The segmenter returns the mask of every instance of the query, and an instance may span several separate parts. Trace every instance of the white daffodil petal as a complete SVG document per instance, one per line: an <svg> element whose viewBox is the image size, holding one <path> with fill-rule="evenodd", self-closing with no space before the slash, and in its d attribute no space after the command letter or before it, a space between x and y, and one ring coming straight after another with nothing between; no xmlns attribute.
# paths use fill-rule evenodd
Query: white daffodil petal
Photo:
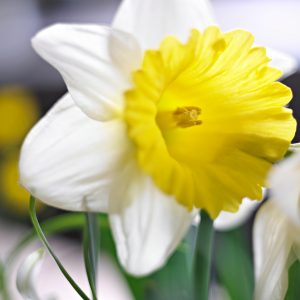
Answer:
<svg viewBox="0 0 300 300"><path fill-rule="evenodd" d="M21 184L26 188L36 197L49 205L68 210L79 211L107 211L107 201L111 182L122 167L131 146L127 138L125 125L120 121L113 121L101 123L88 118L73 102L71 96L67 95L56 104L49 112L32 130L27 137L22 147L19 167L20 171Z"/></svg>
<svg viewBox="0 0 300 300"><path fill-rule="evenodd" d="M138 44L134 38L129 34L117 30L102 26L94 25L55 25L41 31L33 38L32 42L33 46L37 53L58 70L64 78L70 93L76 104L90 117L101 121L110 120L123 108L123 92L131 87L130 78L131 72L140 66L142 54Z"/></svg>
<svg viewBox="0 0 300 300"><path fill-rule="evenodd" d="M283 73L283 75L281 79L283 79L291 75L297 71L298 69L298 64L296 58L293 57L287 54L281 52L274 49L267 48L267 54L272 60L270 63L270 65L281 70Z"/></svg>
<svg viewBox="0 0 300 300"><path fill-rule="evenodd" d="M235 213L231 213L223 211L220 214L215 220L214 223L214 227L216 230L223 231L230 230L236 227L243 225L249 218L262 201L249 200L251 199L245 198L240 206L239 211Z"/></svg>
<svg viewBox="0 0 300 300"><path fill-rule="evenodd" d="M271 199L259 209L255 220L254 227L253 237L256 280L255 297L256 300L283 300L288 287L288 269L295 259L295 257L292 251L293 239L289 234L291 232L290 223L286 217Z"/></svg>
<svg viewBox="0 0 300 300"><path fill-rule="evenodd" d="M142 46L143 49L153 48L157 48L161 42L163 38L169 35L174 35L185 41L193 27L201 30L210 25L215 23L212 14L210 4L208 0L134 0L125 0L122 3L117 13L113 23L113 27L123 30L132 34L136 37Z"/></svg>
<svg viewBox="0 0 300 300"><path fill-rule="evenodd" d="M300 228L300 153L296 153L279 164L273 168L273 170L270 175L269 182L271 190L271 196L276 203L289 217L292 222Z"/></svg>
<svg viewBox="0 0 300 300"><path fill-rule="evenodd" d="M29 255L19 268L17 275L17 279L16 281L18 290L24 300L40 300L35 289L35 283L44 255L44 250L45 249L41 248Z"/></svg>
<svg viewBox="0 0 300 300"><path fill-rule="evenodd" d="M136 276L144 276L162 267L185 235L195 215L189 212L182 206L177 204L175 200L159 191L150 178L141 173L132 163L123 170L123 176L121 176L112 195L110 211L110 222L117 248L119 259L124 268L130 273Z"/></svg>

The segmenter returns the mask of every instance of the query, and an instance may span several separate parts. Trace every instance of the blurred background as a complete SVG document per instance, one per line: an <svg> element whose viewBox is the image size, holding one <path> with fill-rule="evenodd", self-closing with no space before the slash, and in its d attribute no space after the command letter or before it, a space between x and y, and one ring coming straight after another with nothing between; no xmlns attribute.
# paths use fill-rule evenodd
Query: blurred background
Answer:
<svg viewBox="0 0 300 300"><path fill-rule="evenodd" d="M18 184L17 162L19 153L19 148L25 135L37 120L54 104L56 100L66 92L66 88L59 74L36 54L31 47L30 42L31 37L39 30L44 27L58 22L68 23L73 22L109 24L119 4L119 0L0 0L0 260L4 261L16 242L30 227L27 210L29 195ZM237 28L243 28L252 32L256 37L257 44L273 48L294 56L300 64L300 0L211 0L217 22L225 30ZM126 300L134 298L126 285L124 278L116 270L116 261L105 255L101 261L99 280L101 288L102 299ZM77 233L72 233L52 240L55 248L67 267L78 281L82 282L83 288L87 288L79 241ZM60 296L60 299L77 299L73 291L63 279L51 259L47 258L43 267L46 272L42 272L38 282L42 287L38 291L47 297ZM294 110L295 117L300 121L300 70L295 74L285 79L284 83L291 87L294 93L294 99L291 106ZM45 208L41 204L38 208L39 218L43 220L61 213L51 208ZM21 299L16 290L14 283L15 270L11 277L10 287L13 294L13 300ZM249 239L252 219L244 227L247 242ZM233 238L240 236L240 232L228 232L227 235ZM53 286L60 287L53 296ZM298 131L295 141L299 141L300 137ZM230 253L233 247L230 243L228 250ZM225 232L219 239L224 238Z"/></svg>

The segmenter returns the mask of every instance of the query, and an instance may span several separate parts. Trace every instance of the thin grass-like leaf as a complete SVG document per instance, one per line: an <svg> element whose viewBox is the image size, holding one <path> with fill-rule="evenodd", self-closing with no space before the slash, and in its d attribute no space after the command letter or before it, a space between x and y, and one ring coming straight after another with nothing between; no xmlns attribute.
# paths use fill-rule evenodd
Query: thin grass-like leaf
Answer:
<svg viewBox="0 0 300 300"><path fill-rule="evenodd" d="M202 210L201 213L201 221L198 230L195 250L194 265L194 300L208 300L211 276L212 260L213 245L214 237L213 220L211 220L209 216L206 212Z"/></svg>
<svg viewBox="0 0 300 300"><path fill-rule="evenodd" d="M83 238L83 247L85 267L93 298L95 300L97 299L97 292L96 288L97 276L98 254L99 250L99 227L97 217L97 215L92 213L86 213L85 218L86 216L86 224L84 229Z"/></svg>
<svg viewBox="0 0 300 300"><path fill-rule="evenodd" d="M43 244L47 249L61 271L64 276L68 281L81 298L85 300L89 300L88 296L83 292L83 291L76 283L66 270L50 246L43 232L36 215L35 204L35 199L32 195L30 198L30 216L34 227L38 236L42 242Z"/></svg>

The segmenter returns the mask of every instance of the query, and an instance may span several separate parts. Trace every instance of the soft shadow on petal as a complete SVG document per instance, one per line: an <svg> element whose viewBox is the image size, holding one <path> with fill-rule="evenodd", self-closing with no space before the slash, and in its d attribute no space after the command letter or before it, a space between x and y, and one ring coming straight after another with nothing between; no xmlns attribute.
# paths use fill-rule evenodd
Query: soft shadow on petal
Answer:
<svg viewBox="0 0 300 300"><path fill-rule="evenodd" d="M20 171L21 184L36 197L49 205L67 210L80 211L106 211L110 184L124 164L131 146L127 138L125 125L120 121L113 121L101 123L88 118L73 102L70 95L65 95L31 131L27 137L22 147L19 167Z"/></svg>
<svg viewBox="0 0 300 300"><path fill-rule="evenodd" d="M290 219L294 224L300 228L300 153L297 153L288 158L280 163L276 166L274 166L269 178L269 180L271 191L271 196L276 203L282 210Z"/></svg>
<svg viewBox="0 0 300 300"><path fill-rule="evenodd" d="M165 36L174 35L185 41L190 33L191 29L195 28L201 30L215 23L212 14L210 4L208 0L125 0L122 3L117 13L113 23L113 27L123 30L132 34L136 37L142 46L143 49L153 48L157 48Z"/></svg>
<svg viewBox="0 0 300 300"><path fill-rule="evenodd" d="M223 231L230 230L242 225L247 221L261 202L262 201L251 200L247 198L245 198L240 206L239 210L235 213L231 213L223 211L221 212L214 222L214 227L216 230Z"/></svg>
<svg viewBox="0 0 300 300"><path fill-rule="evenodd" d="M101 121L110 120L118 114L122 110L123 104L123 92L131 87L130 78L131 72L139 67L141 60L141 50L136 40L129 34L117 30L102 26L92 25L61 25L52 26L41 31L33 38L32 43L34 48L38 54L57 69L61 73L76 104L90 117Z"/></svg>
<svg viewBox="0 0 300 300"><path fill-rule="evenodd" d="M272 200L268 200L259 210L255 220L253 236L256 281L255 296L255 300L283 300L288 287L288 268L295 261L295 256L292 250L293 242L293 238L289 235L294 228L290 228L290 224L288 220Z"/></svg>
<svg viewBox="0 0 300 300"><path fill-rule="evenodd" d="M267 54L272 60L270 63L271 66L281 70L283 73L283 75L281 79L283 79L291 75L297 71L298 69L298 64L296 58L293 57L287 54L281 52L277 50L269 48L267 48Z"/></svg>
<svg viewBox="0 0 300 300"><path fill-rule="evenodd" d="M18 269L17 278L16 282L18 290L23 298L25 300L38 300L40 299L37 294L35 287L35 285L38 274L44 255L44 249L40 248L34 252L29 255Z"/></svg>
<svg viewBox="0 0 300 300"><path fill-rule="evenodd" d="M188 212L184 207L180 205L171 197L166 195L159 191L150 178L139 171L133 162L123 170L123 175L116 184L110 203L110 222L117 248L119 259L124 268L131 274L137 276L144 276L162 267L184 237L195 215L195 212Z"/></svg>

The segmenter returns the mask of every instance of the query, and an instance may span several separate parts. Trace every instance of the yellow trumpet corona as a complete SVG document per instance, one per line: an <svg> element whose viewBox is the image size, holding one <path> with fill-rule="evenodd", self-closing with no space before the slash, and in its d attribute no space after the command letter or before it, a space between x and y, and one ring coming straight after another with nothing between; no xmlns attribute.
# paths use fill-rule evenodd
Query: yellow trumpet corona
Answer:
<svg viewBox="0 0 300 300"><path fill-rule="evenodd" d="M248 31L238 30L223 34L218 27L208 27L202 34L195 28L186 44L182 44L174 37L166 37L158 50L149 50L145 52L142 67L133 74L134 87L125 94L125 106L124 119L127 124L129 137L134 142L139 165L147 174L151 176L158 187L164 192L175 197L177 201L190 209L194 207L205 209L214 218L223 210L231 212L237 211L243 198L261 199L266 176L272 164L283 157L295 133L296 123L291 111L284 107L292 98L292 92L288 87L276 81L281 75L281 71L268 66L269 59L264 48L253 46L254 38Z"/></svg>

